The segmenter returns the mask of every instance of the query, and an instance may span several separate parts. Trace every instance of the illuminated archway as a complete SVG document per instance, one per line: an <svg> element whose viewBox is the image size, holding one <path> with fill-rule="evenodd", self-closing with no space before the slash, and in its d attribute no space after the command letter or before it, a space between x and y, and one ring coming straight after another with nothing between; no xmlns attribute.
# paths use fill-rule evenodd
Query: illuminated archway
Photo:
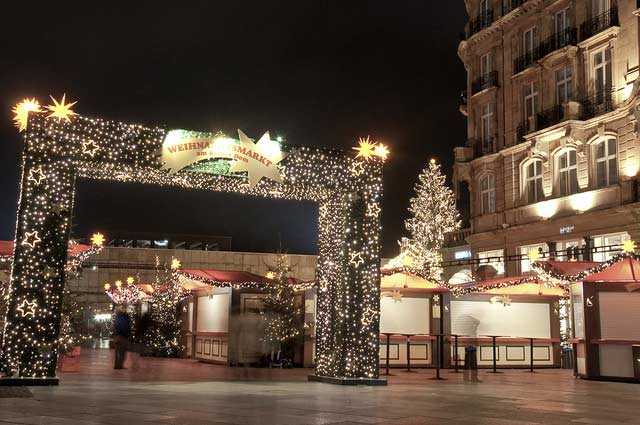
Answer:
<svg viewBox="0 0 640 425"><path fill-rule="evenodd" d="M68 240L70 232L76 180L80 178L172 186L180 190L199 189L273 198L313 201L319 203L319 221L318 298L316 376L333 378L378 378L380 278L379 268L380 232L380 205L382 193L382 160L386 155L386 148L363 140L358 155L336 150L301 147L284 148L284 157L279 163L278 176L261 175L257 180L232 170L222 173L167 170L160 154L169 132L162 129L67 114L49 115L31 112L25 134L20 200L17 213L16 246L11 277L11 293L3 341L4 362L19 376L47 380L55 378L56 360L55 343L59 330L61 295L63 291ZM214 134L198 133L200 138L216 139Z"/></svg>

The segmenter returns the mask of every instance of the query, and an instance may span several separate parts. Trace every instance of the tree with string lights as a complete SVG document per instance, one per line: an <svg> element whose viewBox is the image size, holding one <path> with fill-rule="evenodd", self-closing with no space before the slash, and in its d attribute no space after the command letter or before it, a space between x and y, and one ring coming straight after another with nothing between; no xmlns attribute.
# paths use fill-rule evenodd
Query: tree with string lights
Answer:
<svg viewBox="0 0 640 425"><path fill-rule="evenodd" d="M416 196L412 198L408 209L412 216L405 221L405 226L410 235L409 239L404 237L400 242L401 251L410 258L410 268L417 270L425 278L438 281L443 273L441 265L442 259L441 250L443 246L446 234L459 229L461 225L455 203L455 195L445 182L446 178L442 173L440 165L432 159L418 177L418 181L414 188Z"/></svg>
<svg viewBox="0 0 640 425"><path fill-rule="evenodd" d="M273 352L280 351L285 358L291 359L296 339L302 335L303 322L300 307L296 306L295 295L295 290L290 279L290 269L286 255L280 255L277 260L276 267L269 273L272 278L272 283L266 287L266 295L263 301L263 309L261 313L264 324L264 340Z"/></svg>

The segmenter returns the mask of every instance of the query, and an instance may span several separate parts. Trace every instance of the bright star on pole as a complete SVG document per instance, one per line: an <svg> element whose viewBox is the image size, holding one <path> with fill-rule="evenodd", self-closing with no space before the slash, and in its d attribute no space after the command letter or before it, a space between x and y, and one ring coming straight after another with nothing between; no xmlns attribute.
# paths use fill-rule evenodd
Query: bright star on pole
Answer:
<svg viewBox="0 0 640 425"><path fill-rule="evenodd" d="M623 242L623 252L626 253L632 253L635 251L636 247L636 243L632 240L627 240Z"/></svg>
<svg viewBox="0 0 640 425"><path fill-rule="evenodd" d="M26 98L18 103L11 109L14 114L14 123L20 132L25 131L27 127L28 115L31 112L41 112L41 108L39 102L34 98Z"/></svg>
<svg viewBox="0 0 640 425"><path fill-rule="evenodd" d="M103 246L103 245L105 241L105 236L101 233L97 232L92 235L90 240L92 245L97 246Z"/></svg>
<svg viewBox="0 0 640 425"><path fill-rule="evenodd" d="M352 148L358 152L356 157L358 158L362 157L366 160L370 159L374 154L375 143L372 143L368 135L366 138L360 138L358 141L359 146Z"/></svg>
<svg viewBox="0 0 640 425"><path fill-rule="evenodd" d="M51 96L50 97L53 102L53 105L47 105L46 107L50 112L48 117L56 118L62 120L70 121L70 117L77 114L70 108L78 102L66 103L65 98L67 94L63 94L61 101L59 102Z"/></svg>

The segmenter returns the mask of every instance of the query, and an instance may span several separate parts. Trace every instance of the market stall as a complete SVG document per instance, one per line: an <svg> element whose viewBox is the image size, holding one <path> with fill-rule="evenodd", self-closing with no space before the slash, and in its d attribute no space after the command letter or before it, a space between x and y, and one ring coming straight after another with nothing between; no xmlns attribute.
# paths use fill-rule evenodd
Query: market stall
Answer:
<svg viewBox="0 0 640 425"><path fill-rule="evenodd" d="M494 367L499 368L560 367L560 300L566 295L566 291L557 283L551 283L535 275L497 278L465 283L451 287L452 297L450 302L451 340L458 339L457 354L453 343L451 347L453 361L463 365L466 345L477 346L478 367L485 368Z"/></svg>
<svg viewBox="0 0 640 425"><path fill-rule="evenodd" d="M256 364L266 352L263 341L264 331L261 315L266 287L274 284L274 280L268 277L242 271L230 271L210 269L186 269L177 271L176 276L183 287L191 291L192 295L188 302L185 325L187 356L200 360L224 364ZM302 283L290 277L289 282L296 290L295 303L304 312L305 294L314 285ZM313 347L303 343L296 352L294 362L302 364L305 358L312 358L304 352Z"/></svg>
<svg viewBox="0 0 640 425"><path fill-rule="evenodd" d="M422 277L407 270L393 270L383 269L381 280L380 325L380 364L387 364L387 357L390 367L422 367L434 365L434 340L433 333L438 333L441 324L440 315L440 307L444 297L449 291L438 283L428 281Z"/></svg>
<svg viewBox="0 0 640 425"><path fill-rule="evenodd" d="M640 382L640 298L640 265L639 258L630 248L626 253L621 254L606 262L598 264L576 274L566 273L566 279L574 283L570 284L572 306L573 331L576 363L575 371L578 376L589 379L597 379ZM557 271L562 272L562 267Z"/></svg>

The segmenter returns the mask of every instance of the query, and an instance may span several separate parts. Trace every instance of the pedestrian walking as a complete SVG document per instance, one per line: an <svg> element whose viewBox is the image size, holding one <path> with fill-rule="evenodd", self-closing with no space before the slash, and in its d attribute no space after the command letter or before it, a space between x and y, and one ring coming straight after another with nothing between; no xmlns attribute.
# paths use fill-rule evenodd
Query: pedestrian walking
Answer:
<svg viewBox="0 0 640 425"><path fill-rule="evenodd" d="M114 336L115 356L114 369L124 369L124 365L131 331L131 319L124 306L119 306L116 315L114 322Z"/></svg>

